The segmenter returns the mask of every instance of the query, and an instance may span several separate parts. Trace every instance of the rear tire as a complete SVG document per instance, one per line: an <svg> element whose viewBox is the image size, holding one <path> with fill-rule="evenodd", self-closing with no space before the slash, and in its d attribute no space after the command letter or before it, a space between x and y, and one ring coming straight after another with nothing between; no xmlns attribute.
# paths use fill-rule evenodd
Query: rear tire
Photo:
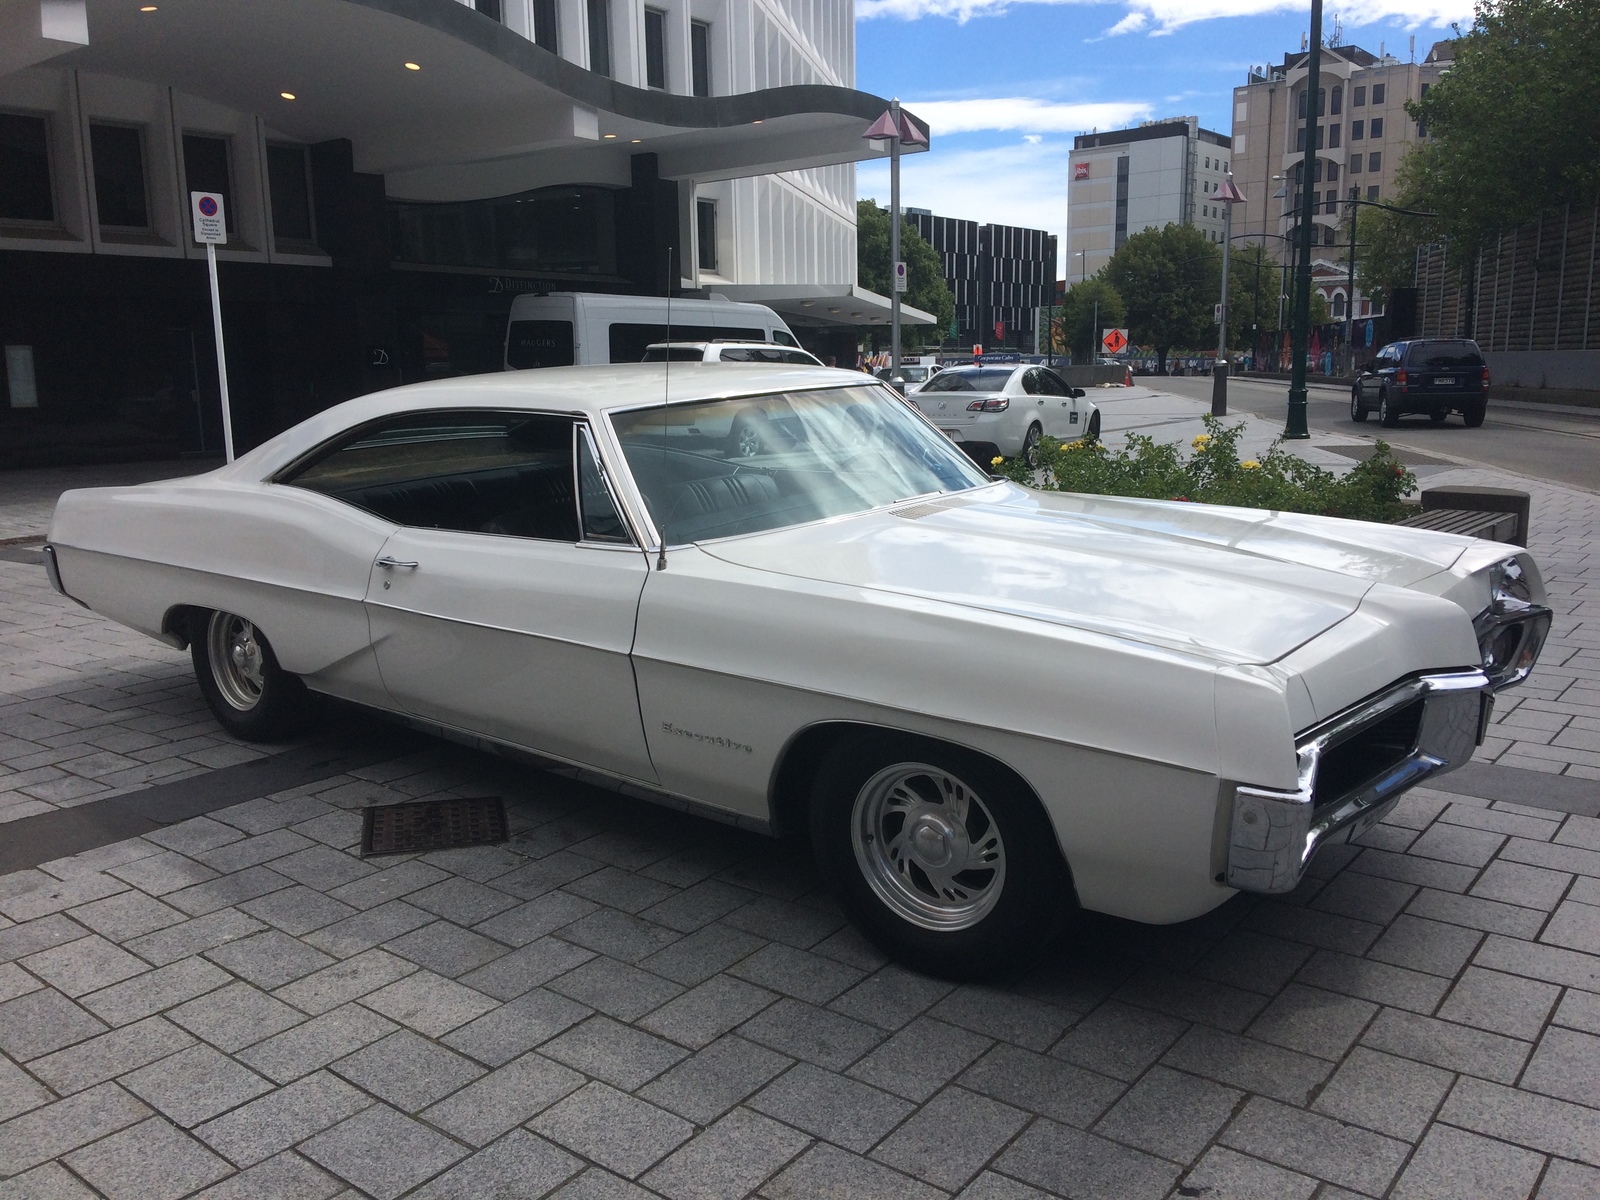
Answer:
<svg viewBox="0 0 1600 1200"><path fill-rule="evenodd" d="M1481 400L1468 405L1463 414L1465 425L1470 428L1477 428L1482 426L1486 417L1487 405L1487 400Z"/></svg>
<svg viewBox="0 0 1600 1200"><path fill-rule="evenodd" d="M1393 428L1399 425L1399 413L1391 403L1387 391L1380 393L1379 420L1381 425L1388 428Z"/></svg>
<svg viewBox="0 0 1600 1200"><path fill-rule="evenodd" d="M1037 423L1033 423L1028 429L1025 435L1020 455L1030 468L1037 468L1039 464L1039 449L1043 434L1042 427Z"/></svg>
<svg viewBox="0 0 1600 1200"><path fill-rule="evenodd" d="M268 641L250 621L229 612L200 610L192 616L189 633L192 660L200 689L218 722L232 735L253 742L279 740L295 732L304 722L308 707L308 694L301 679L282 670Z"/></svg>
<svg viewBox="0 0 1600 1200"><path fill-rule="evenodd" d="M843 909L861 931L900 962L925 973L956 978L990 978L1045 945L1076 906L1070 876L1051 823L1035 797L1005 770L971 752L912 735L863 732L840 740L825 756L814 782L810 810L811 837L818 864Z"/></svg>
<svg viewBox="0 0 1600 1200"><path fill-rule="evenodd" d="M1352 422L1362 423L1367 420L1368 413L1361 401L1359 389L1353 387L1351 396L1350 415Z"/></svg>

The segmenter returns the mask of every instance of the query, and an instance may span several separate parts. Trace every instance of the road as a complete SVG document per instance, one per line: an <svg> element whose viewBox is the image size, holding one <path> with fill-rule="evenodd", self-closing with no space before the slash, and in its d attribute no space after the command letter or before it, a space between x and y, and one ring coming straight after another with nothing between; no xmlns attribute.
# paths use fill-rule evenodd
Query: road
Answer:
<svg viewBox="0 0 1600 1200"><path fill-rule="evenodd" d="M1398 449L1474 465L1492 466L1540 479L1600 492L1600 409L1565 408L1491 400L1485 424L1477 430L1466 429L1458 416L1437 427L1421 416L1405 417L1398 429L1386 430L1378 425L1375 413L1362 425L1350 421L1348 389L1314 385L1308 392L1308 421L1312 430L1382 439ZM1229 379L1229 410L1282 420L1286 412L1288 383L1280 381L1258 381ZM1208 400L1213 386L1210 377L1140 377L1140 384L1186 396Z"/></svg>

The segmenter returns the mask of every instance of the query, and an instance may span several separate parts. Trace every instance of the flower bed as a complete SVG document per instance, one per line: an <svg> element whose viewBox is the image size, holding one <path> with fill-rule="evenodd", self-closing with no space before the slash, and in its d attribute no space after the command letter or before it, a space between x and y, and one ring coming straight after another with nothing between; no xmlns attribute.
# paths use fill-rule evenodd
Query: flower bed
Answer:
<svg viewBox="0 0 1600 1200"><path fill-rule="evenodd" d="M1303 461L1275 442L1261 459L1240 460L1236 449L1245 425L1224 426L1220 419L1205 417L1207 432L1194 438L1186 455L1178 444L1159 444L1146 434L1128 434L1126 447L1113 453L1101 443L1061 442L1047 436L1039 446L1037 468L1020 459L994 459L992 471L1023 485L1048 490L1187 501L1316 514L1393 523L1414 511L1400 501L1417 489L1416 477L1395 459L1388 444L1377 440L1373 455L1342 476Z"/></svg>

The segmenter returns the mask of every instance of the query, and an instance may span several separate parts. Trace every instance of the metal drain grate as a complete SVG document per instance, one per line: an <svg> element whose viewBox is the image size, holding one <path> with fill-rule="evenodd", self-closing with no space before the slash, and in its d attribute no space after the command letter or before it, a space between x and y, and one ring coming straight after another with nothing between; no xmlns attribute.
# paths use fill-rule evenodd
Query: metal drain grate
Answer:
<svg viewBox="0 0 1600 1200"><path fill-rule="evenodd" d="M369 807L364 810L361 850L363 856L409 853L504 842L508 835L504 803L502 797L478 797L404 803Z"/></svg>

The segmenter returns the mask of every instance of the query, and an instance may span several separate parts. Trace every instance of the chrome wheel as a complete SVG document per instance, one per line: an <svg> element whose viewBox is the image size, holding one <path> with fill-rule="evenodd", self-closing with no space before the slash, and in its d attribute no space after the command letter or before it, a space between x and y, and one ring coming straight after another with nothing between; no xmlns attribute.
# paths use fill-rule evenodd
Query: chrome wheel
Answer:
<svg viewBox="0 0 1600 1200"><path fill-rule="evenodd" d="M737 453L742 457L752 457L761 453L763 448L762 438L758 430L751 424L745 424L738 432L736 436Z"/></svg>
<svg viewBox="0 0 1600 1200"><path fill-rule="evenodd" d="M222 699L235 710L246 713L252 710L260 703L264 685L263 655L262 644L253 624L236 615L219 611L211 614L207 632L207 646L212 675Z"/></svg>
<svg viewBox="0 0 1600 1200"><path fill-rule="evenodd" d="M882 769L865 782L855 800L851 826L853 850L863 876L878 898L900 917L924 929L948 932L970 928L984 919L1000 899L1006 877L1006 852L998 825L985 803L965 782L941 768L923 763L897 763Z"/></svg>
<svg viewBox="0 0 1600 1200"><path fill-rule="evenodd" d="M1039 449L1043 434L1041 427L1037 424L1029 426L1021 451L1021 456L1029 467L1037 467L1039 463Z"/></svg>

